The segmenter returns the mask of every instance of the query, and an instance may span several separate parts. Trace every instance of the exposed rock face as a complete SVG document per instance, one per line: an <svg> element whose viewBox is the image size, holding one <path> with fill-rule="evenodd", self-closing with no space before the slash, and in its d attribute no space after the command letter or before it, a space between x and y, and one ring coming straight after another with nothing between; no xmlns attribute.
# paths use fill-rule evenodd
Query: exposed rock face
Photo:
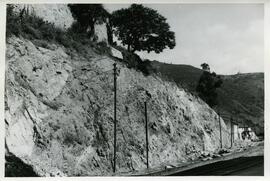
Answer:
<svg viewBox="0 0 270 181"><path fill-rule="evenodd" d="M51 23L55 24L55 26L64 29L68 29L72 24L75 21L70 10L67 5L68 4L16 4L14 9L17 13L24 9L26 10L24 11L30 14L33 14ZM97 42L104 42L108 43L108 38L106 22L99 22L94 25L95 38Z"/></svg>
<svg viewBox="0 0 270 181"><path fill-rule="evenodd" d="M111 46L111 50L112 56L120 59L124 59L123 58L122 52L112 47Z"/></svg>
<svg viewBox="0 0 270 181"><path fill-rule="evenodd" d="M75 21L71 14L70 10L66 4L16 4L14 9L17 13L24 9L26 10L24 11L30 14L33 14L49 22L62 29L68 29L72 24ZM95 38L96 42L104 42L108 43L108 34L107 29L106 22L99 22L94 25Z"/></svg>
<svg viewBox="0 0 270 181"><path fill-rule="evenodd" d="M81 55L69 56L64 48L57 45L50 45L50 49L37 47L28 40L11 37L7 42L6 62L5 111L6 133L6 150L22 160L28 165L32 165L35 172L41 176L60 176L65 175L69 176L84 175L108 175L112 174L113 158L113 66L114 60L106 56L96 55L89 61L83 61ZM157 77L150 76L146 77L140 72L128 68L119 61L118 66L120 71L117 81L118 100L117 105L117 171L120 172L145 169L146 165L144 113L144 98L142 94L146 90L151 94L151 98L148 102L150 167L194 159L200 150L212 151L219 148L219 134L217 114L202 101L181 89L174 84L164 81ZM223 145L229 145L229 133L222 119L221 121L223 130Z"/></svg>
<svg viewBox="0 0 270 181"><path fill-rule="evenodd" d="M104 23L96 23L94 26L94 31L97 38L97 40L95 41L100 42L104 42L108 43L108 39L107 28L106 23L102 22Z"/></svg>
<svg viewBox="0 0 270 181"><path fill-rule="evenodd" d="M34 14L39 17L45 19L43 20L56 24L54 25L63 29L66 29L70 27L74 21L74 20L70 11L70 10L66 4L16 4L15 7L15 11L20 12L24 7L26 11L31 14Z"/></svg>

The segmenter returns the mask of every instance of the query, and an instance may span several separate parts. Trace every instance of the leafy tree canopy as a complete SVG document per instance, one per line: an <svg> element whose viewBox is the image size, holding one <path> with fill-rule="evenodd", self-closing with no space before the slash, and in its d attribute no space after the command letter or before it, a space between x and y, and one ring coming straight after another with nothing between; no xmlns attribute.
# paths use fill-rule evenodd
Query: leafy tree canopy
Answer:
<svg viewBox="0 0 270 181"><path fill-rule="evenodd" d="M206 63L202 63L201 66L204 71L210 71L210 68L208 64Z"/></svg>
<svg viewBox="0 0 270 181"><path fill-rule="evenodd" d="M121 40L122 44L128 46L128 50L132 52L139 51L148 51L146 52L154 51L158 53L162 52L165 48L170 48L170 49L174 48L175 44L175 36L174 32L170 31L170 25L166 22L166 18L161 15L155 10L144 6L139 4L132 4L129 8L125 8L112 12L112 24L114 28L114 32L120 41Z"/></svg>
<svg viewBox="0 0 270 181"><path fill-rule="evenodd" d="M205 64L201 64L203 70L204 70L199 80L196 90L198 93L200 98L206 102L210 107L213 107L218 104L217 99L217 93L216 89L220 87L222 84L222 80L220 76L216 75L216 73L214 72L210 73L210 68L208 64L204 63Z"/></svg>
<svg viewBox="0 0 270 181"><path fill-rule="evenodd" d="M99 21L106 21L106 18L109 17L109 13L105 10L102 4L68 4L68 6L70 9L73 17L77 20L81 27L82 27L83 31L88 32L89 27L90 29L90 35L93 35L94 31L94 24Z"/></svg>

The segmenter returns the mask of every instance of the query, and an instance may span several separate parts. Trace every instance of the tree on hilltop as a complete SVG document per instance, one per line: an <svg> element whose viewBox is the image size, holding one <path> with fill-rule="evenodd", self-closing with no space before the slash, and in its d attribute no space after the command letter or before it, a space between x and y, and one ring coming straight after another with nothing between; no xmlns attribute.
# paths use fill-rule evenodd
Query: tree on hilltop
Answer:
<svg viewBox="0 0 270 181"><path fill-rule="evenodd" d="M201 66L204 71L208 71L209 73L210 69L210 68L208 64L206 63L202 63Z"/></svg>
<svg viewBox="0 0 270 181"><path fill-rule="evenodd" d="M217 93L216 89L222 86L222 80L220 76L216 75L215 71L214 73L213 71L211 74L209 65L205 63L204 62L201 66L203 70L203 72L199 80L196 90L198 93L199 97L207 103L210 107L215 107L213 106L217 105Z"/></svg>
<svg viewBox="0 0 270 181"><path fill-rule="evenodd" d="M175 36L174 32L170 31L170 25L166 22L166 18L161 15L155 10L144 6L140 4L133 4L128 8L123 8L119 10L113 11L111 19L115 34L122 43L123 45L127 45L128 51L132 52L139 51L147 51L148 53L152 51L158 53L162 52L166 47L171 49L175 47Z"/></svg>

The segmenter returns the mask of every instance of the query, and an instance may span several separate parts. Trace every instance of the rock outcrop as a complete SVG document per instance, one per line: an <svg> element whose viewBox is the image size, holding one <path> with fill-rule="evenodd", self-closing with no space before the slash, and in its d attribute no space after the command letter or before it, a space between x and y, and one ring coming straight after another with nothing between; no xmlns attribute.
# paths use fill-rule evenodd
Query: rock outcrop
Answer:
<svg viewBox="0 0 270 181"><path fill-rule="evenodd" d="M73 18L71 13L70 10L66 4L16 4L14 10L17 12L19 12L23 10L24 8L25 12L26 13L33 14L51 23L54 23L56 27L63 28L61 29L66 29L70 27L74 21L74 18Z"/></svg>
<svg viewBox="0 0 270 181"><path fill-rule="evenodd" d="M15 4L14 7L15 12L21 12L22 10L26 13L32 14L45 20L49 22L54 24L55 26L64 30L70 28L74 21L75 21L69 8L66 4ZM94 26L94 40L97 42L104 42L108 43L108 41L107 22L96 22Z"/></svg>
<svg viewBox="0 0 270 181"><path fill-rule="evenodd" d="M6 135L6 153L10 153L20 159L26 164L32 166L35 173L41 176L59 176L108 175L112 174L113 155L113 64L116 60L104 55L92 54L92 59L86 61L84 57L74 51L72 55L62 46L50 44L48 49L36 46L30 41L22 38L12 37L7 40L6 57L5 113ZM120 71L117 80L117 172L126 172L145 169L146 165L144 113L144 96L140 96L147 90L152 97L148 102L150 167L155 167L165 164L171 164L192 159L198 156L201 151L213 151L219 148L219 126L217 114L201 100L180 88L173 83L167 82L155 76L144 76L141 72L127 68L122 62L116 62ZM223 120L221 120L223 132L223 145L229 145L229 134Z"/></svg>
<svg viewBox="0 0 270 181"><path fill-rule="evenodd" d="M107 26L105 22L98 22L100 23L96 23L94 26L94 30L96 38L97 37L96 41L99 42L104 42L108 43L108 37Z"/></svg>

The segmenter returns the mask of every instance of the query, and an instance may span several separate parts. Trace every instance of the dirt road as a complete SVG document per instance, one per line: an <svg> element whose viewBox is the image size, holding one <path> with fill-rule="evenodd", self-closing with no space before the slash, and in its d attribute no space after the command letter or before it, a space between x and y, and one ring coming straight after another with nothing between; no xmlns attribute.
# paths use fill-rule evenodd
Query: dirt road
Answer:
<svg viewBox="0 0 270 181"><path fill-rule="evenodd" d="M234 159L223 161L217 162L210 164L198 167L169 175L170 176L222 176L226 175L235 176L263 176L264 174L264 157L262 156L256 156L252 157L242 157Z"/></svg>

